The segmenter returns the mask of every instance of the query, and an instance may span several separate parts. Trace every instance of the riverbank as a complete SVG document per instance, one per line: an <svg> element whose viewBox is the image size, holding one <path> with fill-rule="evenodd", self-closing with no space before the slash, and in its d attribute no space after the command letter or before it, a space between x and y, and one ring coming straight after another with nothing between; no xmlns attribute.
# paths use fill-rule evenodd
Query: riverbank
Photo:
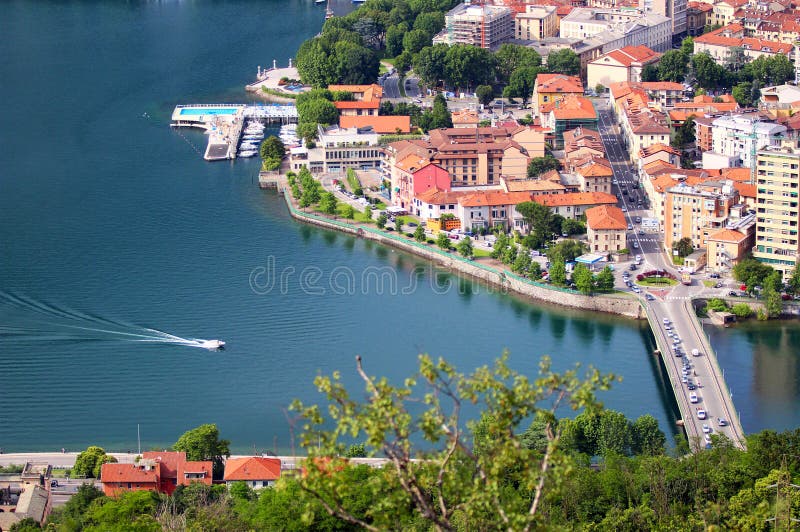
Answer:
<svg viewBox="0 0 800 532"><path fill-rule="evenodd" d="M454 252L449 252L428 246L395 234L364 225L357 225L326 217L322 215L299 210L286 189L284 197L291 216L300 221L375 241L381 244L393 247L431 261L451 271L480 281L502 292L511 292L531 300L593 312L603 312L635 319L644 319L646 315L643 307L637 298L624 294L587 296L572 290L542 284L518 276L509 271L500 270L488 265L464 258Z"/></svg>

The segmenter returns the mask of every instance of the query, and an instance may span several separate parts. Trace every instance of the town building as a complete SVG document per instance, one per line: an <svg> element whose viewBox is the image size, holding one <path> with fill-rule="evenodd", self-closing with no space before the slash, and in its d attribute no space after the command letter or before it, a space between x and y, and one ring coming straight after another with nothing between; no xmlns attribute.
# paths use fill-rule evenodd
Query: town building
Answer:
<svg viewBox="0 0 800 532"><path fill-rule="evenodd" d="M516 211L515 206L521 203L531 201L532 196L530 192L481 191L464 195L458 199L457 215L461 222L461 227L476 230L483 228L501 227L505 232L514 229L524 231L526 226L523 217Z"/></svg>
<svg viewBox="0 0 800 532"><path fill-rule="evenodd" d="M694 38L694 54L707 53L718 63L724 65L730 58L731 49L741 50L741 59L745 64L761 56L771 57L781 54L792 60L793 48L792 44L764 40L752 37L746 37L744 28L739 24L731 24Z"/></svg>
<svg viewBox="0 0 800 532"><path fill-rule="evenodd" d="M645 166L656 161L662 161L674 167L680 167L680 151L665 144L657 143L641 149L638 158L638 164L640 171Z"/></svg>
<svg viewBox="0 0 800 532"><path fill-rule="evenodd" d="M554 149L559 150L564 147L564 131L582 127L597 128L598 116L593 104L589 99L581 95L570 94L555 97L552 101L540 105L541 120L543 126L553 131Z"/></svg>
<svg viewBox="0 0 800 532"><path fill-rule="evenodd" d="M290 155L290 165L293 171L298 171L303 167L307 167L312 174L325 173L344 173L348 168L361 169L380 169L384 158L384 150L379 144L379 136L372 127L356 128L343 128L339 126L324 127L318 124L318 139L314 148L299 147L291 150Z"/></svg>
<svg viewBox="0 0 800 532"><path fill-rule="evenodd" d="M411 154L399 161L392 168L391 178L392 204L410 210L415 196L431 189L448 192L451 187L451 177L445 169L426 158L421 158L415 154Z"/></svg>
<svg viewBox="0 0 800 532"><path fill-rule="evenodd" d="M589 247L592 252L616 252L626 248L627 244L626 236L627 232L627 224L624 212L618 207L611 205L602 205L585 210L587 229L587 238Z"/></svg>
<svg viewBox="0 0 800 532"><path fill-rule="evenodd" d="M666 250L671 250L674 244L684 238L690 238L695 249L706 249L708 234L726 227L730 209L739 202L738 193L730 181L708 181L692 186L682 182L666 191L664 227L664 245Z"/></svg>
<svg viewBox="0 0 800 532"><path fill-rule="evenodd" d="M533 116L537 117L541 116L541 110L543 105L551 103L563 97L568 94L582 96L584 92L584 88L580 78L577 76L568 76L563 74L553 73L541 73L537 75L534 85L532 104Z"/></svg>
<svg viewBox="0 0 800 532"><path fill-rule="evenodd" d="M586 210L596 206L605 205L616 205L617 199L614 195L600 192L575 192L571 193L548 195L533 195L533 201L549 207L554 214L558 214L569 219L578 219L584 214Z"/></svg>
<svg viewBox="0 0 800 532"><path fill-rule="evenodd" d="M691 1L687 2L686 23L687 34L692 37L700 35L704 32L706 25L710 25L710 16L713 9L713 5L709 3L697 1Z"/></svg>
<svg viewBox="0 0 800 532"><path fill-rule="evenodd" d="M506 192L528 192L532 194L540 194L544 195L551 194L561 194L566 192L566 187L558 181L537 178L533 179L522 179L514 180L501 178L501 189Z"/></svg>
<svg viewBox="0 0 800 532"><path fill-rule="evenodd" d="M662 15L672 20L672 35L684 35L687 31L687 0L640 0L639 7L644 13L654 13Z"/></svg>
<svg viewBox="0 0 800 532"><path fill-rule="evenodd" d="M456 6L445 15L445 27L440 33L433 37L433 44L466 44L488 49L493 49L514 38L514 13L509 7L490 5L472 5L465 3Z"/></svg>
<svg viewBox="0 0 800 532"><path fill-rule="evenodd" d="M115 496L122 492L148 490L170 495L178 485L188 485L194 482L198 482L211 486L213 478L213 463L209 461L187 461L185 452L151 451L143 453L139 461L133 464L125 463L106 463L101 468L101 479L104 493L108 496Z"/></svg>
<svg viewBox="0 0 800 532"><path fill-rule="evenodd" d="M732 23L736 17L736 12L743 6L747 4L749 0L718 0L710 2L712 5L712 10L708 17L708 24L715 26L725 26Z"/></svg>
<svg viewBox="0 0 800 532"><path fill-rule="evenodd" d="M233 483L242 482L249 487L256 490L274 486L275 482L281 477L281 459L270 457L244 457L242 458L230 458L225 462L224 482L229 489Z"/></svg>
<svg viewBox="0 0 800 532"><path fill-rule="evenodd" d="M798 204L798 192L800 188L800 150L795 142L787 141L779 146L774 146L758 151L756 170L756 240L753 252L754 257L780 271L784 281L788 279L797 265L800 248L798 244L798 222L800 222L800 208Z"/></svg>
<svg viewBox="0 0 800 532"><path fill-rule="evenodd" d="M621 36L620 40L612 40L616 46L607 50L629 46L644 45L658 52L665 52L671 47L672 35L672 20L668 17L655 13L645 13L636 9L617 9L575 8L561 20L559 27L559 36L563 38L577 38L581 39L598 38L610 43L611 39L603 37L604 31Z"/></svg>
<svg viewBox="0 0 800 532"><path fill-rule="evenodd" d="M703 168L719 168L733 166L751 167L756 151L767 146L778 146L787 130L785 126L770 122L762 121L757 114L740 114L716 118L712 124L712 152L703 153ZM721 164L732 161L734 162L725 166L717 166L715 155L725 156Z"/></svg>
<svg viewBox="0 0 800 532"><path fill-rule="evenodd" d="M471 192L467 191L452 191L448 192L432 188L414 196L413 203L412 213L424 220L438 220L445 214L456 217L457 213L458 200Z"/></svg>
<svg viewBox="0 0 800 532"><path fill-rule="evenodd" d="M454 128L477 128L480 122L480 118L478 114L475 110L468 108L452 111L451 117Z"/></svg>
<svg viewBox="0 0 800 532"><path fill-rule="evenodd" d="M624 142L632 162L637 163L641 150L655 144L669 144L671 133L666 115L658 109L658 105L652 101L642 84L633 84L625 82L609 85L609 98L612 104L612 109L619 122Z"/></svg>
<svg viewBox="0 0 800 532"><path fill-rule="evenodd" d="M372 84L368 85L331 85L327 88L332 92L348 92L353 94L353 101L333 101L334 105L339 112L340 116L377 116L379 113L379 109L382 97L382 87L377 84Z"/></svg>
<svg viewBox="0 0 800 532"><path fill-rule="evenodd" d="M707 239L706 268L710 271L720 273L727 272L737 265L741 260L749 255L755 245L755 215L749 213L745 205L737 205L732 208L725 228L709 233Z"/></svg>
<svg viewBox="0 0 800 532"><path fill-rule="evenodd" d="M359 116L351 115L342 115L339 120L339 126L344 129L357 128L366 128L371 127L377 134L386 134L390 135L397 134L405 134L410 133L411 127L410 116L394 115L383 115L379 116L371 115L363 115Z"/></svg>
<svg viewBox="0 0 800 532"><path fill-rule="evenodd" d="M589 62L587 68L587 85L591 88L601 85L607 88L611 83L620 82L639 82L641 78L641 71L645 66L657 64L662 54L658 53L643 45L638 46L627 46L607 53Z"/></svg>
<svg viewBox="0 0 800 532"><path fill-rule="evenodd" d="M571 161L570 170L576 176L579 186L580 192L596 192L611 193L613 177L614 176L611 163L603 157L589 155L582 159L574 159Z"/></svg>
<svg viewBox="0 0 800 532"><path fill-rule="evenodd" d="M514 35L516 39L528 41L533 40L539 40L549 37L555 37L558 33L558 23L555 6L545 5L537 5L529 4L525 6L525 11L521 13L517 13L515 17L515 30Z"/></svg>

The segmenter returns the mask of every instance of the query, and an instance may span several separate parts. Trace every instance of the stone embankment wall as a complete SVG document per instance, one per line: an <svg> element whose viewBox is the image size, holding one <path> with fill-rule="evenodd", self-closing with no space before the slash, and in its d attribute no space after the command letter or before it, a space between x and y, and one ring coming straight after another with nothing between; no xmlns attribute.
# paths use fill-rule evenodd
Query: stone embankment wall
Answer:
<svg viewBox="0 0 800 532"><path fill-rule="evenodd" d="M348 233L400 249L432 261L446 268L480 280L500 289L516 293L529 298L554 304L588 311L605 312L640 319L645 318L645 312L637 298L623 295L605 295L587 296L568 290L534 284L493 270L474 262L464 260L453 253L448 253L395 238L381 232L372 230L361 230L357 227L325 220L321 217L297 211L291 204L291 200L287 197L287 202L291 215L298 220L330 229Z"/></svg>

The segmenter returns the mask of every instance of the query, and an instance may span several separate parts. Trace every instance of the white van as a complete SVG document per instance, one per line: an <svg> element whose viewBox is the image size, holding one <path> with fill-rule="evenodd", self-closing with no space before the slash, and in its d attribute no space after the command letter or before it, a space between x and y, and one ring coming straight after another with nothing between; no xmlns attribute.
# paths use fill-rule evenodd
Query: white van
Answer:
<svg viewBox="0 0 800 532"><path fill-rule="evenodd" d="M698 349L694 348L691 352L693 357L694 356L696 357L700 356L700 352Z"/></svg>

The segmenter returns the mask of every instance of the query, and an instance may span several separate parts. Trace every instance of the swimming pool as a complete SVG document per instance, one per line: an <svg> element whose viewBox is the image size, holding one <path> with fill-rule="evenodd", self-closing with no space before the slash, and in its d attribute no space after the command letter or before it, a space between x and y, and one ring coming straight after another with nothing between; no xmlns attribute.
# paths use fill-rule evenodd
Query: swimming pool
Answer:
<svg viewBox="0 0 800 532"><path fill-rule="evenodd" d="M186 116L211 115L231 115L236 113L239 109L238 107L210 108L204 107L193 107L189 108L182 108L180 111L180 115Z"/></svg>

